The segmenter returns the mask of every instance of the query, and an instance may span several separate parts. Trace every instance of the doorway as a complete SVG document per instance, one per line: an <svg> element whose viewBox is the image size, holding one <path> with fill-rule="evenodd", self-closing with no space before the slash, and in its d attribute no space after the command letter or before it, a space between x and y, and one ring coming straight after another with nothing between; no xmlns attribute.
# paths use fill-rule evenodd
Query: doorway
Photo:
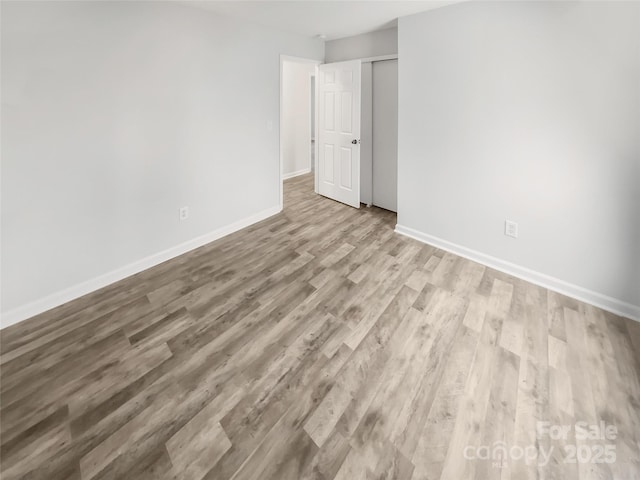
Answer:
<svg viewBox="0 0 640 480"><path fill-rule="evenodd" d="M315 84L316 66L321 62L308 59L281 55L280 62L280 146L281 204L283 199L282 181L312 172L314 167L314 145L315 117L316 113Z"/></svg>
<svg viewBox="0 0 640 480"><path fill-rule="evenodd" d="M317 86L318 124L318 150L316 180L316 193L357 208L362 204L379 207L397 213L398 81L398 61L396 55L360 60L353 60L319 65L318 70Z"/></svg>
<svg viewBox="0 0 640 480"><path fill-rule="evenodd" d="M361 202L369 206L377 206L397 213L397 193L398 101L398 59L384 59L362 63L362 130L361 167Z"/></svg>
<svg viewBox="0 0 640 480"><path fill-rule="evenodd" d="M357 144L356 148L358 170L353 170L351 178L357 181L359 193L354 202L346 202L331 195L325 195L354 206L362 204L379 207L397 213L397 174L398 64L397 55L358 60L358 71L346 77L357 81L360 87L357 93L360 125L351 142ZM283 200L283 180L314 172L315 192L320 194L318 162L323 161L319 146L327 114L322 114L324 101L331 97L332 112L339 116L345 114L342 98L351 98L343 93L318 96L322 89L318 75L322 76L327 68L337 68L342 63L346 68L351 61L326 64L313 60L282 55L280 63L281 70L280 93L280 137L281 205ZM340 146L339 158L336 154L333 172L341 172L349 159L346 146ZM337 74L331 78L340 78Z"/></svg>

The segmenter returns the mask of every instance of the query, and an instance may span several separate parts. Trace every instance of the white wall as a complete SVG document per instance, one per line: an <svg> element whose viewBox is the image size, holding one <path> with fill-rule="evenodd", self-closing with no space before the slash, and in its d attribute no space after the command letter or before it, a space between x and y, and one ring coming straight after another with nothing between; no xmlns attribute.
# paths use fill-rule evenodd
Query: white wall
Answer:
<svg viewBox="0 0 640 480"><path fill-rule="evenodd" d="M283 86L282 103L282 117L281 121L282 135L283 173L285 177L309 171L311 167L310 159L311 145L311 118L312 112L311 103L311 78L315 73L315 64L289 61L284 61L282 77Z"/></svg>
<svg viewBox="0 0 640 480"><path fill-rule="evenodd" d="M390 28L359 35L330 41L327 41L325 45L325 62L327 63L386 55L398 54L398 28Z"/></svg>
<svg viewBox="0 0 640 480"><path fill-rule="evenodd" d="M399 230L443 245L626 314L640 317L640 32L640 3L627 2L469 2L399 19L399 217ZM520 236L516 240L503 235L505 218L519 222Z"/></svg>
<svg viewBox="0 0 640 480"><path fill-rule="evenodd" d="M274 213L279 207L279 71L281 54L323 59L323 42L273 31L181 5L164 2L2 2L2 308L4 325L98 284L144 259L221 229ZM190 219L180 222L177 209L190 206Z"/></svg>

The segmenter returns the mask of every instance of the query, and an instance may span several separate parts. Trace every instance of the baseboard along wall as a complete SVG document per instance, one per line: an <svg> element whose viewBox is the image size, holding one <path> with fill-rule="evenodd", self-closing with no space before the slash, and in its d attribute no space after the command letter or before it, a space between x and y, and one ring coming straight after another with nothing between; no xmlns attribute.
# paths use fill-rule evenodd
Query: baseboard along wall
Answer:
<svg viewBox="0 0 640 480"><path fill-rule="evenodd" d="M282 206L280 205L265 210L223 227L132 263L107 273L14 309L2 314L0 324L0 329L5 328L105 287L133 275L207 244L272 216L282 211Z"/></svg>
<svg viewBox="0 0 640 480"><path fill-rule="evenodd" d="M640 307L614 298L544 274L451 242L398 224L395 229L397 233L452 253L521 279L559 293L593 305L608 311L640 322Z"/></svg>

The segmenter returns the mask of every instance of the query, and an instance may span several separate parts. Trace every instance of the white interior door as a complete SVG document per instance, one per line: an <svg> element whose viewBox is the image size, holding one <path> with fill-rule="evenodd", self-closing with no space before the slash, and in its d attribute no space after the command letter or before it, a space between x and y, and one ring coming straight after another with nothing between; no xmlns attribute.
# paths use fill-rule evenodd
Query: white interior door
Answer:
<svg viewBox="0 0 640 480"><path fill-rule="evenodd" d="M318 192L322 195L357 208L360 206L360 156L361 86L361 60L349 61L320 65L317 79L318 91L318 158L316 174L318 178Z"/></svg>

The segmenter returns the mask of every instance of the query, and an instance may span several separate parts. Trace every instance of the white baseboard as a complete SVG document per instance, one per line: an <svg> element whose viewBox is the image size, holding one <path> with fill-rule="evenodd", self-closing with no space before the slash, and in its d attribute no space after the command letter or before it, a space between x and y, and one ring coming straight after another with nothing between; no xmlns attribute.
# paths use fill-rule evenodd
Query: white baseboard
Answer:
<svg viewBox="0 0 640 480"><path fill-rule="evenodd" d="M145 270L190 251L263 220L282 211L281 206L275 206L246 218L158 253L147 257L93 279L84 282L25 305L16 308L2 314L0 328L5 328L92 292Z"/></svg>
<svg viewBox="0 0 640 480"><path fill-rule="evenodd" d="M616 314L635 320L640 322L640 307L608 296L529 269L474 250L464 247L442 239L398 224L395 229L396 232L403 235L447 251L505 273L562 294L590 304Z"/></svg>
<svg viewBox="0 0 640 480"><path fill-rule="evenodd" d="M282 179L284 180L295 177L301 175L307 174L311 172L311 168L308 168L294 172L283 174Z"/></svg>

